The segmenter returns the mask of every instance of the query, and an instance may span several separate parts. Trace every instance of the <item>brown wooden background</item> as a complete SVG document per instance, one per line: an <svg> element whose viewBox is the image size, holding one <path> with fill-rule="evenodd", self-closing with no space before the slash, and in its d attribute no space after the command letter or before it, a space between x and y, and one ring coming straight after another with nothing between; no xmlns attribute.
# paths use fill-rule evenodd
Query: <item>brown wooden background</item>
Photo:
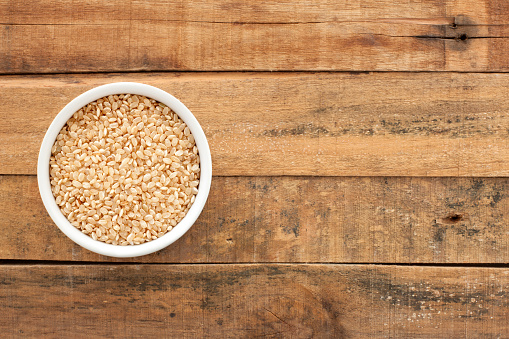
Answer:
<svg viewBox="0 0 509 339"><path fill-rule="evenodd" d="M86 1L0 1L0 319L1 336L92 337L220 337L365 338L369 337L474 338L509 338L509 3L503 0L358 0L346 1L306 0ZM214 174L210 198L200 219L182 239L158 253L134 259L111 259L80 248L62 234L47 215L39 196L36 179L37 152L47 127L62 107L74 97L97 85L119 81L137 81L160 87L183 101L201 122L211 146Z"/></svg>

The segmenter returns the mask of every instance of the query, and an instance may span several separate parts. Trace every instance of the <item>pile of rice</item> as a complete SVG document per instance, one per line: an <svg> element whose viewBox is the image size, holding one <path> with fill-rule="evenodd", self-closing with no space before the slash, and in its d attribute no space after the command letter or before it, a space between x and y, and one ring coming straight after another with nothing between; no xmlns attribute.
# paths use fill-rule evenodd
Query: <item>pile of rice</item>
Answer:
<svg viewBox="0 0 509 339"><path fill-rule="evenodd" d="M76 112L60 132L53 146L50 161L50 177L53 195L62 212L74 226L94 239L115 245L134 245L157 239L172 229L186 214L195 200L198 189L200 174L200 160L194 138L186 124L171 109L156 101L139 95L123 94L105 97L91 103Z"/></svg>

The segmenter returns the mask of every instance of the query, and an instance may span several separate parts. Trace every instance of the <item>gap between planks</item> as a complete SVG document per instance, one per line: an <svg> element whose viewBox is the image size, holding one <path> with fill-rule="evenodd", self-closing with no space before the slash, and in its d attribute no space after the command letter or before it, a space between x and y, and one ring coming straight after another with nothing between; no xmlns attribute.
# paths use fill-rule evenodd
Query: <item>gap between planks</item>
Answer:
<svg viewBox="0 0 509 339"><path fill-rule="evenodd" d="M34 73L26 72L12 72L0 73L0 81L4 77L11 77L15 76L26 77L32 76L36 79L45 76L56 76L103 75L156 74L200 74L210 76L212 75L230 77L234 74L245 75L252 75L281 76L287 74L310 74L308 75L317 74L390 74L392 73L397 74L505 74L509 73L509 69L505 70L438 70L434 71L426 70L356 70L338 70L306 69L281 70L263 69L250 70L242 69L220 70L211 69L197 70L143 70L101 71L77 71ZM434 40L434 37L429 38Z"/></svg>
<svg viewBox="0 0 509 339"><path fill-rule="evenodd" d="M4 259L0 261L0 266L138 266L210 266L219 265L224 266L228 265L235 266L259 266L263 265L280 266L317 266L321 265L340 266L376 266L399 267L418 267L449 268L509 268L509 263L505 264L495 263L484 263L480 264L472 263L384 263L362 262L255 262L212 262L202 263L198 262L192 263L174 263L152 262L105 262L83 261L36 260L16 260Z"/></svg>

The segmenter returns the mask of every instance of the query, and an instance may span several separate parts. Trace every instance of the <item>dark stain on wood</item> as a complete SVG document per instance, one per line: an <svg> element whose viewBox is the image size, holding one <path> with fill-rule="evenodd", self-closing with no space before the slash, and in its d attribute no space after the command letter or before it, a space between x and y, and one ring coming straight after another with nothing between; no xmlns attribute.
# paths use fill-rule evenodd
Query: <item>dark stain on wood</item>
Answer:
<svg viewBox="0 0 509 339"><path fill-rule="evenodd" d="M285 234L292 234L298 238L301 225L300 226L299 214L299 210L295 208L291 209L282 209L280 213L282 222L285 222L280 225L281 228Z"/></svg>
<svg viewBox="0 0 509 339"><path fill-rule="evenodd" d="M504 197L501 192L502 191L496 190L491 196L492 201L490 202L490 206L494 208L495 206L496 208L497 203L501 201Z"/></svg>
<svg viewBox="0 0 509 339"><path fill-rule="evenodd" d="M269 189L275 189L274 182L272 177L267 178L267 180L261 183L257 183L257 179L251 177L248 181L249 188L256 191L260 191L265 194L269 193Z"/></svg>
<svg viewBox="0 0 509 339"><path fill-rule="evenodd" d="M478 235L480 235L481 231L480 229L469 227L466 225L458 226L460 227L456 227L456 234L459 235L471 237Z"/></svg>
<svg viewBox="0 0 509 339"><path fill-rule="evenodd" d="M437 244L442 243L445 237L447 228L444 226L440 224L435 221L432 225L434 230L433 233L433 241Z"/></svg>
<svg viewBox="0 0 509 339"><path fill-rule="evenodd" d="M353 39L352 44L354 44L367 47L382 47L387 37L386 37L379 35L370 33L366 33L358 36L357 38Z"/></svg>
<svg viewBox="0 0 509 339"><path fill-rule="evenodd" d="M475 20L475 19L470 16L462 14L457 14L459 15L455 15L455 20L454 25L448 26L445 27L445 34L448 39L446 42L446 48L453 50L451 51L462 52L468 50L471 46L470 44L473 39L478 39L489 38L486 36L479 36L479 26Z"/></svg>
<svg viewBox="0 0 509 339"><path fill-rule="evenodd" d="M341 305L336 298L321 294L313 296L319 300L319 305L322 309L327 315L330 320L334 330L333 334L335 338L347 338L347 331L345 327L341 324L342 318L341 309Z"/></svg>
<svg viewBox="0 0 509 339"><path fill-rule="evenodd" d="M399 135L432 136L437 136L455 138L466 138L474 136L489 136L500 133L502 128L482 123L487 117L467 116L462 116L458 115L451 118L448 118L430 115L431 116L422 116L411 120L388 116L378 120L364 121L362 125L358 125L343 124L339 126L334 126L334 124L320 125L313 123L300 124L290 127L275 128L263 131L259 136L262 137L284 137L305 136L310 138L329 137L339 137L347 135L364 136ZM353 109L351 107L329 107L322 109L322 112L328 111L328 116L337 112ZM436 104L439 106L447 106L446 103ZM449 107L441 107L442 110L449 110ZM414 110L419 111L418 106Z"/></svg>
<svg viewBox="0 0 509 339"><path fill-rule="evenodd" d="M267 130L262 133L263 136L275 137L296 136L300 136L304 135L309 136L315 138L319 137L321 135L331 135L328 129L322 126L315 126L312 122L307 124L300 124L295 127L289 128L275 129Z"/></svg>

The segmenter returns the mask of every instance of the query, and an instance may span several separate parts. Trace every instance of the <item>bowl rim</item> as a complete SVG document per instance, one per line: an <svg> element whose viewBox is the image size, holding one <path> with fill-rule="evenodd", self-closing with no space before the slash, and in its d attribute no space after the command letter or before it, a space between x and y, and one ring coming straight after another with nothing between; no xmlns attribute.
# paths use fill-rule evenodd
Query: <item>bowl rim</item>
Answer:
<svg viewBox="0 0 509 339"><path fill-rule="evenodd" d="M39 190L43 203L51 218L63 233L77 244L93 252L103 255L120 258L141 256L155 252L168 246L177 240L189 230L200 214L206 202L210 190L212 175L212 165L210 149L206 136L198 121L187 107L172 95L156 87L146 84L131 82L117 82L98 86L81 94L69 102L56 116L45 133L39 152L37 167L37 178ZM162 103L170 108L186 123L194 137L200 157L200 180L195 201L186 215L172 230L159 238L142 244L123 246L109 244L93 239L73 226L62 213L56 202L51 190L49 171L49 162L51 154L51 149L60 131L74 113L91 102L110 95L118 95L127 94L142 95Z"/></svg>

